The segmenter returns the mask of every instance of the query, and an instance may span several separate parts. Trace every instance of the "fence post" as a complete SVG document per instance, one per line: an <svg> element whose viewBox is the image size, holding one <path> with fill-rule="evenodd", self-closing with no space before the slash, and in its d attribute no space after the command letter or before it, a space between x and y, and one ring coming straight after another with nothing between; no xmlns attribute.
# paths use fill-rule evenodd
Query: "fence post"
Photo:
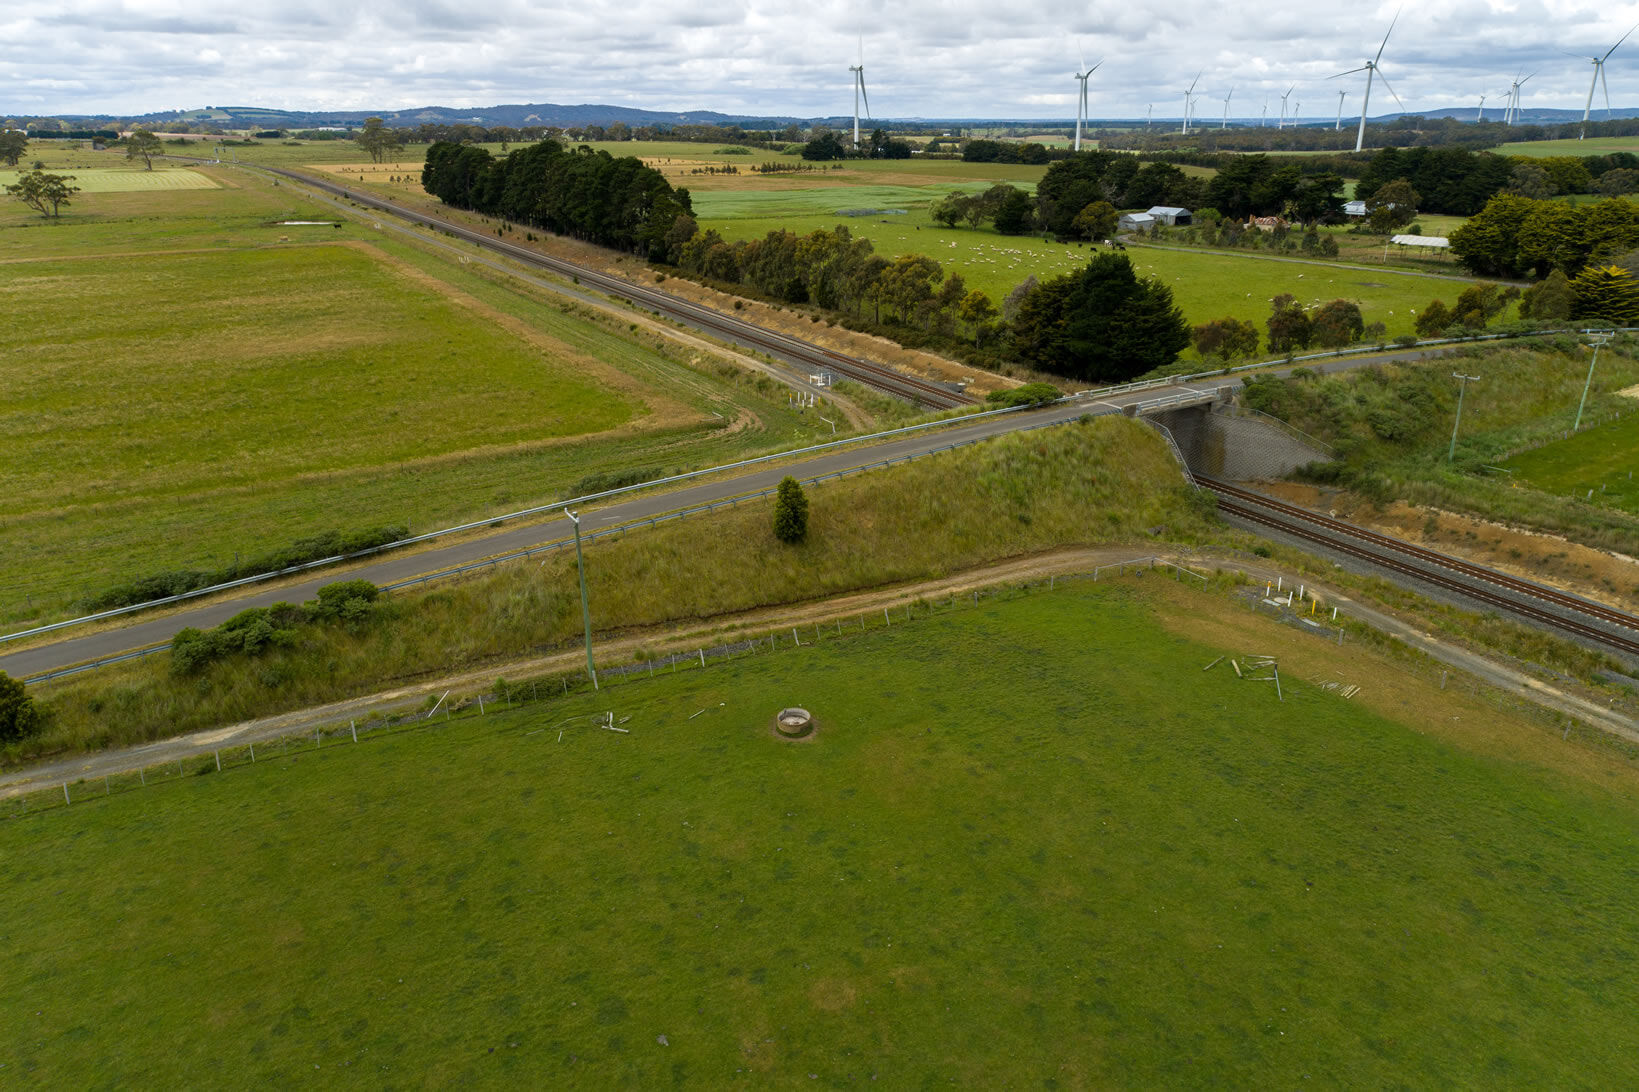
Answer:
<svg viewBox="0 0 1639 1092"><path fill-rule="evenodd" d="M478 702L480 706L480 712L481 716L484 715L484 706L483 699L482 695L478 695Z"/></svg>
<svg viewBox="0 0 1639 1092"><path fill-rule="evenodd" d="M891 618L890 620L888 609L885 607L883 611L885 620L885 626L891 626Z"/></svg>
<svg viewBox="0 0 1639 1092"><path fill-rule="evenodd" d="M800 647L800 640L798 636L797 630L794 626L792 630L793 635L794 643L797 647Z"/></svg>
<svg viewBox="0 0 1639 1092"><path fill-rule="evenodd" d="M216 772L221 772L221 768L220 751L218 750L214 752L216 768Z"/></svg>
<svg viewBox="0 0 1639 1092"><path fill-rule="evenodd" d="M254 764L256 760L254 752L254 744L252 741L249 746L251 762Z"/></svg>
<svg viewBox="0 0 1639 1092"><path fill-rule="evenodd" d="M702 647L699 651L699 655L701 667L704 668L705 666L705 660Z"/></svg>
<svg viewBox="0 0 1639 1092"><path fill-rule="evenodd" d="M71 804L71 798L69 793L68 782L63 782L63 789L65 797L65 803Z"/></svg>
<svg viewBox="0 0 1639 1092"><path fill-rule="evenodd" d="M350 723L350 727L353 742L357 743L356 724L356 720L352 720Z"/></svg>

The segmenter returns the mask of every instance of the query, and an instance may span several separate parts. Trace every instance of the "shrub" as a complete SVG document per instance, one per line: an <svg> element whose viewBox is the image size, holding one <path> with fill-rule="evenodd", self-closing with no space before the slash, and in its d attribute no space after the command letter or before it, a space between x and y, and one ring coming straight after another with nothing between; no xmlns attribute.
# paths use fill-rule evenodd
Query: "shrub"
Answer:
<svg viewBox="0 0 1639 1092"><path fill-rule="evenodd" d="M0 670L0 744L16 742L26 739L38 733L43 724L43 717L33 700L26 692L24 682L11 678L7 673Z"/></svg>
<svg viewBox="0 0 1639 1092"><path fill-rule="evenodd" d="M986 396L987 404L1003 407L1037 405L1046 404L1055 401L1063 395L1057 387L1044 382L1034 382L1015 388L993 391Z"/></svg>

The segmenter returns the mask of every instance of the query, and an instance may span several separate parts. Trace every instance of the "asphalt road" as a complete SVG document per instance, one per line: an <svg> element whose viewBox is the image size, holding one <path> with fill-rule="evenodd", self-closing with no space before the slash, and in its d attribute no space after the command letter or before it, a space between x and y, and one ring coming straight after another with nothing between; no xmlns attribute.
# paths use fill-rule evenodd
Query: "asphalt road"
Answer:
<svg viewBox="0 0 1639 1092"><path fill-rule="evenodd" d="M649 519L678 509L713 503L775 486L786 474L805 479L893 459L920 455L952 444L987 438L1049 422L1070 420L1082 415L1118 412L1119 405L1158 394L1153 389L1126 395L1103 404L1072 404L987 418L968 425L955 424L886 443L844 449L798 462L772 465L730 478L715 480L662 493L641 493L582 510L582 535L616 525ZM182 627L210 628L246 608L282 601L299 602L316 596L318 588L343 577L321 569L311 578L274 588L211 600L187 609L108 630L76 636L0 656L0 670L20 679L167 641ZM572 537L574 528L565 516L498 529L492 534L418 552L389 555L346 572L346 579L367 579L379 585L390 584L502 554Z"/></svg>

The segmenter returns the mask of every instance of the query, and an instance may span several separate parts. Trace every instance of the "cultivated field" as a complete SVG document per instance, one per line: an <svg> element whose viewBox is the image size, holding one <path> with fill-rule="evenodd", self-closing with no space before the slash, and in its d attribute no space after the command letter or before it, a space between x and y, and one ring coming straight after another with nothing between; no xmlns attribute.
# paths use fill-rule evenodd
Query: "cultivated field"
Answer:
<svg viewBox="0 0 1639 1092"><path fill-rule="evenodd" d="M621 468L705 465L817 435L823 425L787 410L784 399L690 349L513 285L477 267L431 255L363 222L290 227L285 220L332 221L336 211L237 169L216 168L211 190L79 195L60 222L46 222L14 205L0 210L0 262L7 266L0 327L10 351L0 363L0 437L15 455L0 470L6 489L0 546L10 562L0 580L0 619L9 625L74 610L76 601L122 581L176 568L213 569L323 531L398 524L421 530L564 497L585 476ZM51 322L39 322L37 303L52 300Z"/></svg>
<svg viewBox="0 0 1639 1092"><path fill-rule="evenodd" d="M660 1085L1181 1086L1232 1080L1251 1085L1630 1086L1638 1076L1626 1036L1639 991L1622 955L1639 926L1629 895L1639 829L1632 767L1357 650L1353 655L1162 580L1126 581L956 607L930 618L535 706L322 749L260 750L260 762L97 800L0 824L0 911L12 928L0 1055L14 1079L45 1086L335 1083ZM1283 693L1202 666L1251 649L1281 656ZM773 714L804 702L820 724L808 743L774 739ZM1315 685L1340 679L1408 711L1397 721ZM589 715L613 709L624 734L592 729Z"/></svg>

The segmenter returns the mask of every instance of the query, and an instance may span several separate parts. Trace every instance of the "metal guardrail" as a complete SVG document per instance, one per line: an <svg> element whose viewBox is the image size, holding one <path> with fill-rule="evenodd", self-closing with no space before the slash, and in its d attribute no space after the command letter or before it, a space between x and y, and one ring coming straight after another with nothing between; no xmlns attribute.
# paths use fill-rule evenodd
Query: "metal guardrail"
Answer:
<svg viewBox="0 0 1639 1092"><path fill-rule="evenodd" d="M565 538L380 586L382 592L392 592L564 549L573 544L573 538ZM582 539L588 545L600 539L623 536L627 532L713 511L773 495L777 486L686 508L590 533ZM942 453L978 443L981 438L970 438L927 450L859 465L800 480L807 486ZM126 661L170 649L167 643L25 677L24 682L42 682ZM1072 423L1071 419L1040 422L1014 431L1020 433ZM1113 409L1099 409L1086 414L1092 416L1112 415Z"/></svg>
<svg viewBox="0 0 1639 1092"><path fill-rule="evenodd" d="M1033 408L1025 405L982 411L799 448L661 478L472 521L350 553L327 557L190 591L11 633L0 635L0 644L168 605L363 558L479 528L632 493L780 460L937 428L948 427Z"/></svg>

